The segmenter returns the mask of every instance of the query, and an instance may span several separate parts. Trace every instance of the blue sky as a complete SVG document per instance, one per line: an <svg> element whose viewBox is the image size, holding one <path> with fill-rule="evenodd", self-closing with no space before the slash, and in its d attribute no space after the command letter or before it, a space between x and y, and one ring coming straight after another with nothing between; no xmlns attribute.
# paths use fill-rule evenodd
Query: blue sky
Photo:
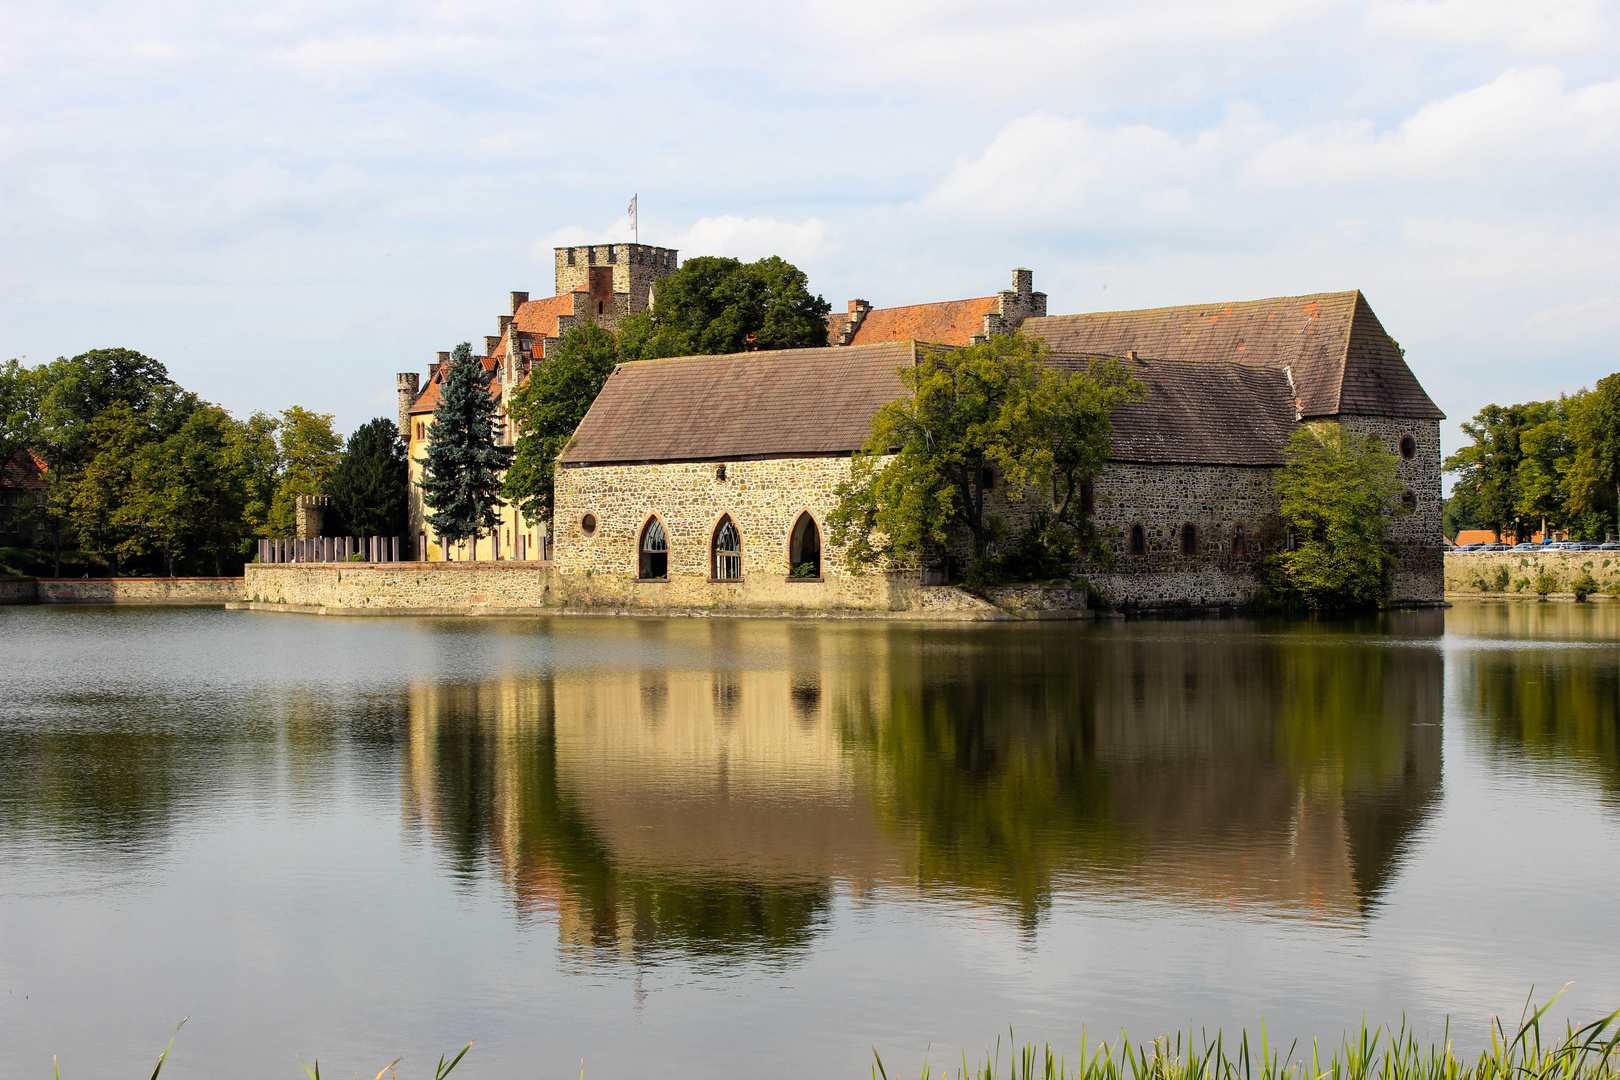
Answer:
<svg viewBox="0 0 1620 1080"><path fill-rule="evenodd" d="M9 4L0 19L0 356L36 362L98 346L129 345L162 360L180 382L240 414L300 404L336 414L343 430L393 409L393 373L425 367L435 351L493 332L511 289L550 295L552 244L627 239L624 205L640 193L643 240L694 254L785 255L837 309L856 295L884 305L990 294L1027 265L1056 313L1362 288L1449 419L1446 442L1482 403L1557 395L1620 369L1620 4L1580 0L1201 0L1186 3L732 2L148 3Z"/></svg>

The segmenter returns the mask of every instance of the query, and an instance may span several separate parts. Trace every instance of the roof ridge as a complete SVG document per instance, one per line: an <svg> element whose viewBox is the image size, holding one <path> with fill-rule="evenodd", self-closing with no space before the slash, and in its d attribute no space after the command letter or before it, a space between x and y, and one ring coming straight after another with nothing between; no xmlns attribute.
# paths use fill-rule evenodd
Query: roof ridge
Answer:
<svg viewBox="0 0 1620 1080"><path fill-rule="evenodd" d="M1144 314L1157 312L1180 311L1197 308L1214 307L1229 307L1279 302L1311 301L1326 298L1336 298L1350 296L1361 296L1360 289L1353 289L1284 296L1264 297L1251 300L1225 300L1168 305L1158 307L1110 309L1068 313L1060 315L1032 316L1025 321L1053 320L1113 314Z"/></svg>

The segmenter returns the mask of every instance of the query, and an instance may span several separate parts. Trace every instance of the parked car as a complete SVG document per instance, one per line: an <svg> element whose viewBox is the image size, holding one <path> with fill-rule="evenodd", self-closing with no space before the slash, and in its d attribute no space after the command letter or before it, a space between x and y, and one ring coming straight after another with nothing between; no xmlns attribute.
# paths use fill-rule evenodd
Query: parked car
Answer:
<svg viewBox="0 0 1620 1080"><path fill-rule="evenodd" d="M1620 542L1606 542L1597 546L1597 550L1606 551L1620 551Z"/></svg>
<svg viewBox="0 0 1620 1080"><path fill-rule="evenodd" d="M1469 543L1471 544L1462 545L1455 548L1455 553L1468 553L1477 551L1487 546L1485 543Z"/></svg>
<svg viewBox="0 0 1620 1080"><path fill-rule="evenodd" d="M1544 545L1532 542L1525 542L1514 545L1506 550L1525 552L1538 552L1544 550Z"/></svg>
<svg viewBox="0 0 1620 1080"><path fill-rule="evenodd" d="M1512 549L1509 544L1499 542L1483 545L1480 550L1486 552L1508 551Z"/></svg>

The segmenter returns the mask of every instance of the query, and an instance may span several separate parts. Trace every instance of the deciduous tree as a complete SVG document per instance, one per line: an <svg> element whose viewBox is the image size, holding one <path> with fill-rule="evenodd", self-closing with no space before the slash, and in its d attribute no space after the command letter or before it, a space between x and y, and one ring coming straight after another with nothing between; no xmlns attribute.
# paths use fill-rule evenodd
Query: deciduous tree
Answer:
<svg viewBox="0 0 1620 1080"><path fill-rule="evenodd" d="M676 273L657 282L653 308L620 322L619 355L627 360L674 356L823 346L827 344L826 316L831 307L822 297L809 293L807 276L793 265L776 256L745 264L736 259L704 256L688 259Z"/></svg>
<svg viewBox="0 0 1620 1080"><path fill-rule="evenodd" d="M325 494L328 480L341 459L344 438L333 430L334 414L314 412L294 405L282 412L278 429L279 481L270 509L268 531L272 537L293 537L296 533L296 501L299 496Z"/></svg>
<svg viewBox="0 0 1620 1080"><path fill-rule="evenodd" d="M1397 460L1371 436L1361 443L1347 438L1337 424L1296 430L1287 447L1285 463L1275 479L1281 517L1294 536L1294 548L1277 553L1269 561L1273 588L1285 602L1310 609L1364 609L1381 605L1390 597L1397 561L1387 540L1387 515L1394 512L1402 488L1397 478Z"/></svg>

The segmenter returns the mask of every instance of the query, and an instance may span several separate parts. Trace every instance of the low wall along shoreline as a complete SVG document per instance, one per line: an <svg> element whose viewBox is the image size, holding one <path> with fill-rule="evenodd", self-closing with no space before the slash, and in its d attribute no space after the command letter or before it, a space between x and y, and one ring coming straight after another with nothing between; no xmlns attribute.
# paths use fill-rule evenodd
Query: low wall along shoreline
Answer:
<svg viewBox="0 0 1620 1080"><path fill-rule="evenodd" d="M1444 560L1445 592L1449 596L1538 598L1540 584L1551 585L1547 595L1565 598L1573 598L1572 582L1584 572L1590 574L1596 585L1593 597L1620 595L1620 552L1554 550L1533 552L1446 553ZM1550 580L1544 583L1538 581L1544 573Z"/></svg>
<svg viewBox="0 0 1620 1080"><path fill-rule="evenodd" d="M251 610L344 615L512 614L583 613L757 615L815 615L837 617L923 618L950 621L985 621L1018 618L1090 618L1083 595L1073 590L1046 590L1013 605L1000 596L994 604L952 586L921 586L912 574L872 575L861 591L841 590L834 581L797 583L787 604L778 588L762 588L756 596L729 584L724 592L680 580L645 582L627 590L621 582L559 573L552 563L534 561L295 564L250 564L246 567L243 604L235 605Z"/></svg>
<svg viewBox="0 0 1620 1080"><path fill-rule="evenodd" d="M36 578L0 580L0 604L115 604L218 605L239 601L244 597L244 577L195 577L191 578Z"/></svg>

